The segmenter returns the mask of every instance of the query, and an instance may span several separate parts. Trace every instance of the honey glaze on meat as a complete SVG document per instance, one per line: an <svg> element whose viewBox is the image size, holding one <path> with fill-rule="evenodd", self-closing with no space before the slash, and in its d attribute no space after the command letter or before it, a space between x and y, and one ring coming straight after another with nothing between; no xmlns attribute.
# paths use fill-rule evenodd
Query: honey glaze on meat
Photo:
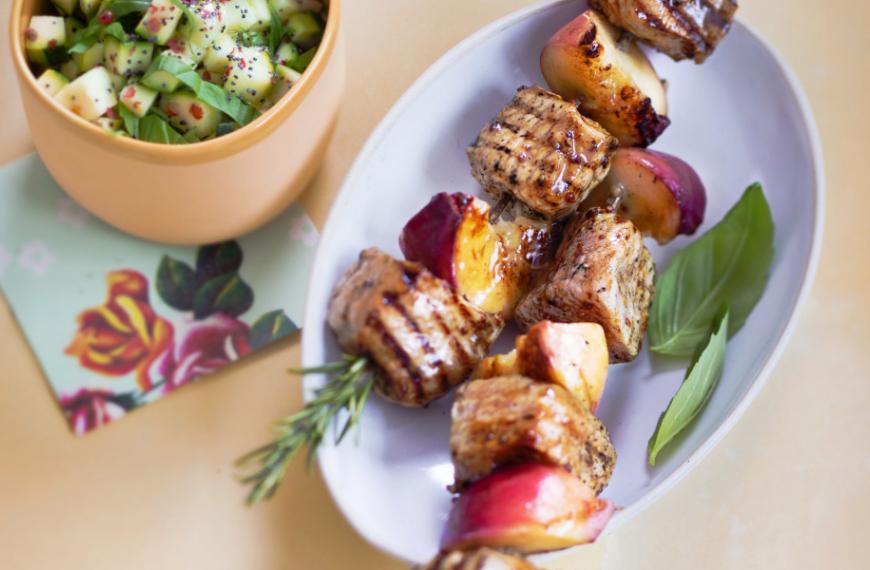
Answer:
<svg viewBox="0 0 870 570"><path fill-rule="evenodd" d="M648 314L654 291L654 265L651 254L645 246L640 231L630 222L605 209L594 208L570 222L557 252L554 264L545 272L538 275L533 286L516 308L515 319L525 329L542 320L567 323L578 322L595 322L603 327L612 363L631 361L638 355L647 326Z"/></svg>
<svg viewBox="0 0 870 570"><path fill-rule="evenodd" d="M467 150L473 175L486 191L498 199L506 195L512 196L547 219L559 219L573 213L592 188L605 177L609 169L610 157L619 142L597 123L582 116L573 105L555 94L538 87L524 87L490 124L482 129L476 141Z"/></svg>
<svg viewBox="0 0 870 570"><path fill-rule="evenodd" d="M591 0L589 5L603 12L612 23L627 30L637 37L646 41L675 60L692 59L697 63L702 63L714 50L719 42L728 32L738 6L736 0Z"/></svg>
<svg viewBox="0 0 870 570"><path fill-rule="evenodd" d="M376 248L361 251L358 261L344 274L333 291L328 310L328 324L335 334L339 345L348 353L368 356L377 367L375 390L388 400L407 406L420 407L443 395L467 378L476 364L485 357L491 344L503 327L504 321L500 316L485 313L461 298L447 282L436 277L419 263L397 260Z"/></svg>
<svg viewBox="0 0 870 570"><path fill-rule="evenodd" d="M586 407L562 386L535 381L523 376L514 375L472 381L460 387L453 405L450 443L456 481L454 490L459 490L503 465L526 461L560 466L577 477L598 495L609 482L617 457L605 427Z"/></svg>

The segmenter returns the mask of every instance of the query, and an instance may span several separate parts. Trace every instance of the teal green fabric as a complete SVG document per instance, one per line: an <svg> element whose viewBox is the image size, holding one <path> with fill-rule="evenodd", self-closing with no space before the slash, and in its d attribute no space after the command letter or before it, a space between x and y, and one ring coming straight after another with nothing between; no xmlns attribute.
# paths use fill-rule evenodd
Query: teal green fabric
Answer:
<svg viewBox="0 0 870 570"><path fill-rule="evenodd" d="M83 210L58 187L35 153L0 168L0 287L76 434L84 433L292 333L301 327L307 283L318 233L300 205L294 205L267 226L235 241L207 248L167 246L137 239L111 228Z"/></svg>

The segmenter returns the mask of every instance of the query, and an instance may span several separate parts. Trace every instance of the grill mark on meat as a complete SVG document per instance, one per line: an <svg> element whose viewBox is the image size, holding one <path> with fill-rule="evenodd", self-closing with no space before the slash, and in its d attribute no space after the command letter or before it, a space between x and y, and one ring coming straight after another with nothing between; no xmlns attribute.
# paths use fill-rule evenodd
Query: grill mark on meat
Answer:
<svg viewBox="0 0 870 570"><path fill-rule="evenodd" d="M390 306L400 314L404 319L409 328L413 330L426 356L427 365L438 371L439 382L443 386L447 381L445 368L442 360L432 347L427 336L423 332L417 322L402 303L399 302L399 297L397 293L391 291L387 291L382 294L384 304Z"/></svg>
<svg viewBox="0 0 870 570"><path fill-rule="evenodd" d="M401 364L404 370L412 380L417 397L423 398L422 377L408 354L402 347L385 326L382 320L373 314L370 314L366 320L366 325L375 331L379 336L384 345L388 347ZM391 386L395 389L399 383L393 382Z"/></svg>

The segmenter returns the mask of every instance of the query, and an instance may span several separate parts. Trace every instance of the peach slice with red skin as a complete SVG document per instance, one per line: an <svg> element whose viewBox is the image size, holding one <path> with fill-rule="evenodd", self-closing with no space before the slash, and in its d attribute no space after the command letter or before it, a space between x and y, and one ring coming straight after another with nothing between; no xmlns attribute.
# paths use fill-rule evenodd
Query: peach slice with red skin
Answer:
<svg viewBox="0 0 870 570"><path fill-rule="evenodd" d="M458 549L476 546L511 549L525 554L555 550L595 541L615 511L612 502L596 497L593 491L579 480L558 467L532 463L522 463L504 467L468 487L453 504L441 542L442 549Z"/></svg>
<svg viewBox="0 0 870 570"><path fill-rule="evenodd" d="M652 143L669 124L665 88L648 59L632 40L626 37L595 10L587 10L556 32L544 47L540 57L541 70L550 88L567 100L576 100L581 113L598 122L623 145L646 146Z"/></svg>
<svg viewBox="0 0 870 570"><path fill-rule="evenodd" d="M598 323L558 323L546 320L533 325L527 332L516 339L516 348L509 353L486 358L479 363L472 375L472 379L520 374L541 382L550 382L564 387L592 412L596 410L605 387L609 361L609 353L603 329Z"/></svg>
<svg viewBox="0 0 870 570"><path fill-rule="evenodd" d="M706 205L706 192L703 184L694 169L679 158L662 152L637 148L621 148L614 153L610 173L584 202L583 208L615 206L617 213L633 222L641 232L652 237L662 244L667 243L679 234L693 234L703 221Z"/></svg>
<svg viewBox="0 0 870 570"><path fill-rule="evenodd" d="M517 218L512 221L490 222L490 207L485 201L464 193L439 193L429 203L407 222L400 236L400 248L407 259L420 262L436 275L446 280L472 303L487 312L509 316L529 285L533 267L545 256L549 246L549 225L526 218Z"/></svg>

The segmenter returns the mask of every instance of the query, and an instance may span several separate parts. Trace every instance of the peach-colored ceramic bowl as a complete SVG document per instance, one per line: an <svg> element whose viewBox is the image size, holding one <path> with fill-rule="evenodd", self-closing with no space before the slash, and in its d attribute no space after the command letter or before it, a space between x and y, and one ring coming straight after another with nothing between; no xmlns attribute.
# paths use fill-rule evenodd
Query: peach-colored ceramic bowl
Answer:
<svg viewBox="0 0 870 570"><path fill-rule="evenodd" d="M210 243L241 235L262 225L284 210L309 183L323 155L337 115L344 86L345 64L343 46L339 31L340 0L331 0L327 22L320 49L298 83L276 105L243 128L213 140L187 145L163 145L110 135L57 104L39 88L23 54L23 36L31 15L41 13L48 5L47 0L14 0L10 29L11 52L34 145L49 171L65 191L99 218L125 231L147 239L178 244Z"/></svg>

